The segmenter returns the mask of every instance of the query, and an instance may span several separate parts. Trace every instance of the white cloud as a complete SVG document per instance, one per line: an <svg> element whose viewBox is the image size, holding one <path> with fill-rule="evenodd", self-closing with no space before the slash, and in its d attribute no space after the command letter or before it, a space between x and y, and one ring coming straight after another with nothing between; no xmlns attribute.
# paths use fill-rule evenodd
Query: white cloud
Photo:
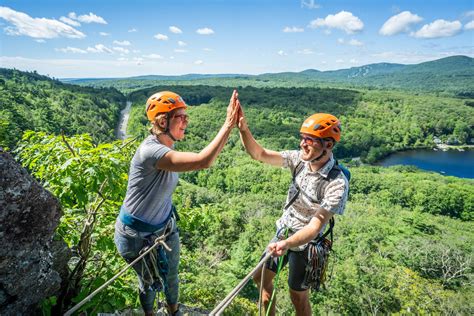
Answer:
<svg viewBox="0 0 474 316"><path fill-rule="evenodd" d="M354 46L363 46L363 43L355 39L351 39L348 43L349 45Z"/></svg>
<svg viewBox="0 0 474 316"><path fill-rule="evenodd" d="M16 36L19 35L25 35L33 38L44 39L61 37L76 38L84 38L85 34L64 23L54 19L40 18L33 18L26 14L21 12L15 11L7 7L0 7L0 17L13 24L13 26L9 26L4 29L7 34Z"/></svg>
<svg viewBox="0 0 474 316"><path fill-rule="evenodd" d="M180 49L174 49L174 52L179 53L186 53L187 51L188 50Z"/></svg>
<svg viewBox="0 0 474 316"><path fill-rule="evenodd" d="M35 41L39 43L45 43L46 41L42 39L36 39Z"/></svg>
<svg viewBox="0 0 474 316"><path fill-rule="evenodd" d="M158 34L154 35L154 39L155 38L158 40L168 40L168 36L163 34L157 33Z"/></svg>
<svg viewBox="0 0 474 316"><path fill-rule="evenodd" d="M202 65L204 62L201 60L197 60L193 63L197 65Z"/></svg>
<svg viewBox="0 0 474 316"><path fill-rule="evenodd" d="M130 42L126 40L122 41L120 41L114 40L113 43L117 45L124 46L130 46L131 44Z"/></svg>
<svg viewBox="0 0 474 316"><path fill-rule="evenodd" d="M359 62L355 59L350 59L349 63L350 62L352 64L356 64Z"/></svg>
<svg viewBox="0 0 474 316"><path fill-rule="evenodd" d="M469 17L467 18L471 17L474 17L474 10L470 10L472 11L468 11L463 14L464 17Z"/></svg>
<svg viewBox="0 0 474 316"><path fill-rule="evenodd" d="M344 63L344 60L342 59L338 59L337 58L336 63Z"/></svg>
<svg viewBox="0 0 474 316"><path fill-rule="evenodd" d="M87 50L88 52L95 53L112 53L113 51L104 45L102 44L98 44L93 47L88 47Z"/></svg>
<svg viewBox="0 0 474 316"><path fill-rule="evenodd" d="M474 20L472 21L471 21L466 24L465 23L464 29L466 30L470 30L474 29Z"/></svg>
<svg viewBox="0 0 474 316"><path fill-rule="evenodd" d="M85 50L73 47L69 47L69 46L65 48L57 48L54 50L59 51L65 53L76 53L85 54L88 52Z"/></svg>
<svg viewBox="0 0 474 316"><path fill-rule="evenodd" d="M134 53L139 53L142 51L135 49L131 51Z"/></svg>
<svg viewBox="0 0 474 316"><path fill-rule="evenodd" d="M196 34L197 33L201 35L209 35L214 34L214 31L212 29L205 27L206 28L201 28L196 30Z"/></svg>
<svg viewBox="0 0 474 316"><path fill-rule="evenodd" d="M63 22L72 26L78 27L82 25L78 22L72 19L62 16L61 18L60 16L60 20Z"/></svg>
<svg viewBox="0 0 474 316"><path fill-rule="evenodd" d="M121 47L113 47L113 50L123 54L129 54L130 51L128 49Z"/></svg>
<svg viewBox="0 0 474 316"><path fill-rule="evenodd" d="M359 41L355 39L351 39L351 40L347 42L342 38L338 38L338 43L344 45L359 46L363 46L363 42Z"/></svg>
<svg viewBox="0 0 474 316"><path fill-rule="evenodd" d="M204 51L209 52L213 51L213 49L209 48L203 48Z"/></svg>
<svg viewBox="0 0 474 316"><path fill-rule="evenodd" d="M305 8L314 9L320 8L320 5L316 3L315 4L315 0L310 0L304 1L306 0L301 0L301 7Z"/></svg>
<svg viewBox="0 0 474 316"><path fill-rule="evenodd" d="M278 55L283 56L287 56L287 52L286 54L283 50L281 50L277 52Z"/></svg>
<svg viewBox="0 0 474 316"><path fill-rule="evenodd" d="M77 17L77 20L84 23L94 23L103 24L107 24L107 23L102 17L98 16L91 12L87 15L81 15ZM74 14L75 16L75 13Z"/></svg>
<svg viewBox="0 0 474 316"><path fill-rule="evenodd" d="M421 22L424 19L415 14L413 14L409 11L404 11L400 13L389 18L383 25L379 31L379 34L386 36L389 36L404 32L409 32L411 25Z"/></svg>
<svg viewBox="0 0 474 316"><path fill-rule="evenodd" d="M170 32L174 33L175 34L182 34L182 30L179 28L175 26L170 26L169 28Z"/></svg>
<svg viewBox="0 0 474 316"><path fill-rule="evenodd" d="M102 36L109 36L110 34L111 33L102 32L98 33Z"/></svg>
<svg viewBox="0 0 474 316"><path fill-rule="evenodd" d="M460 22L456 20L451 22L441 19L439 19L429 24L425 24L422 28L415 32L412 32L410 35L417 38L434 38L449 37L453 36L457 34L461 31L462 26Z"/></svg>
<svg viewBox="0 0 474 316"><path fill-rule="evenodd" d="M143 57L151 59L163 59L163 57L161 55L157 54L151 54L147 55L143 55Z"/></svg>
<svg viewBox="0 0 474 316"><path fill-rule="evenodd" d="M314 28L323 27L340 29L344 31L349 34L352 34L363 30L364 24L359 18L355 16L350 12L342 11L334 15L328 15L325 19L319 18L310 22L309 27Z"/></svg>
<svg viewBox="0 0 474 316"><path fill-rule="evenodd" d="M295 27L297 26L289 27L288 26L283 29L283 32L287 33L291 33L304 32L304 29L303 28Z"/></svg>
<svg viewBox="0 0 474 316"><path fill-rule="evenodd" d="M131 28L133 29L129 29L128 32L130 33L137 32L137 29L135 28Z"/></svg>
<svg viewBox="0 0 474 316"><path fill-rule="evenodd" d="M311 49L305 48L305 49L297 51L298 54L308 55L310 54L314 54L314 53Z"/></svg>
<svg viewBox="0 0 474 316"><path fill-rule="evenodd" d="M182 47L187 46L187 44L186 43L182 41L178 41L178 45Z"/></svg>
<svg viewBox="0 0 474 316"><path fill-rule="evenodd" d="M121 57L116 59L119 61L128 61L128 58L124 57Z"/></svg>

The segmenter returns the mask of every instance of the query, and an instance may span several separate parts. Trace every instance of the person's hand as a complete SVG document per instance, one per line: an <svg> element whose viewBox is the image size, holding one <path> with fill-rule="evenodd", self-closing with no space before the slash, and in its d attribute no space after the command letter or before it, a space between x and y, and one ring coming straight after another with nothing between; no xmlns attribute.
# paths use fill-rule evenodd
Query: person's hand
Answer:
<svg viewBox="0 0 474 316"><path fill-rule="evenodd" d="M244 131L248 130L248 125L246 119L244 115L243 110L240 104L240 102L237 98L238 108L239 108L238 115L238 127L240 131Z"/></svg>
<svg viewBox="0 0 474 316"><path fill-rule="evenodd" d="M237 90L234 90L229 102L228 109L227 107L226 125L230 128L232 128L237 125L239 107L237 103L238 99L238 94Z"/></svg>
<svg viewBox="0 0 474 316"><path fill-rule="evenodd" d="M278 257L284 255L288 249L288 244L286 240L281 240L275 243L270 243L267 250L273 254L273 256Z"/></svg>

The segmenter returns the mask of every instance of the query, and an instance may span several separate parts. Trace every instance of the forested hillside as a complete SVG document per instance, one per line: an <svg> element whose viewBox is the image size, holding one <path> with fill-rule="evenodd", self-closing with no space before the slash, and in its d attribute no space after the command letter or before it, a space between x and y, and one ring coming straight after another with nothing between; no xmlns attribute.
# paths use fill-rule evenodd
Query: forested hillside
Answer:
<svg viewBox="0 0 474 316"><path fill-rule="evenodd" d="M119 109L124 106L125 97L114 88L95 88L66 84L35 73L30 73L0 68L0 146L12 148L21 137L22 133L26 130L44 131L49 133L58 134L62 131L67 135L71 135L83 133L91 133L95 141L110 141L114 139L114 129L117 124L120 113Z"/></svg>
<svg viewBox="0 0 474 316"><path fill-rule="evenodd" d="M225 118L225 111L232 89L227 87L199 85L162 85L134 91L127 97L133 104L128 134L138 137L134 140L109 142L113 135L102 131L113 129L123 98L115 89L98 90L62 84L34 74L5 71L2 85L2 124L17 124L16 135L5 129L13 144L25 129L35 130L24 134L15 151L17 159L61 201L64 214L57 232L73 250L74 257L70 262L70 278L60 294L45 301L42 306L45 314L63 313L96 289L126 264L117 254L113 240L114 222L126 191L129 164L136 148L147 132L144 105L146 98L154 92L167 89L180 93L189 104L190 121L185 140L177 144L176 149L199 151L214 137ZM383 167L359 166L349 159L345 159L352 173L350 198L344 215L336 218L334 254L327 289L311 296L315 315L333 314L427 314L468 315L474 313L473 258L474 181L424 172L411 167ZM220 157L210 169L180 174L180 183L173 197L181 219L179 223L182 241L180 303L210 310L254 267L274 232L275 221L280 216L291 176L288 170L267 166L250 159L241 146L237 131L233 131ZM368 163L396 150L432 146L434 135L446 142L466 143L473 137L474 115L473 100L389 91L324 88L284 88L267 81L268 87L238 87L239 95L253 133L259 142L274 150L294 149L298 146L299 128L304 117L317 111L332 112L341 118L343 126L343 141L335 147L338 158L362 157ZM130 270L81 309L91 315L138 306L135 276ZM248 284L226 311L226 315L256 315L258 293L254 284ZM285 315L293 313L285 281L279 283L277 315ZM67 123L69 104L82 113L66 131L70 135L86 131L90 133L62 138L58 133ZM20 125L21 121L12 121L16 111L22 115L50 113L34 125ZM46 102L51 109L42 109L41 102ZM105 129L93 129L92 121Z"/></svg>
<svg viewBox="0 0 474 316"><path fill-rule="evenodd" d="M407 91L411 93L432 93L438 95L473 98L474 84L474 59L466 56L452 56L441 59L412 65L393 64L385 63L373 64L332 71L321 71L310 69L299 72L271 73L258 75L232 75L228 74L216 75L151 76L147 76L126 78L86 80L88 79L71 80L72 83L101 87L114 87L126 93L135 90L160 85L205 85L235 87L242 86L269 87L313 87L360 88Z"/></svg>
<svg viewBox="0 0 474 316"><path fill-rule="evenodd" d="M302 119L316 112L325 112L332 113L340 118L342 122L344 136L335 151L339 158L361 157L364 161L372 163L390 153L401 150L433 146L435 136L448 143L465 144L474 137L474 110L470 105L471 99L411 95L406 93L323 88L268 88L240 87L239 94L253 132L265 145L279 149L290 149L298 147L298 132ZM131 113L129 133L133 135L143 135L148 131L144 126L148 123L142 109L148 95L161 90L173 90L182 95L189 104L193 105L189 111L196 119L192 120L188 129L193 138L191 150L201 148L206 144L202 140L209 130L218 130L218 121L207 119L214 116L219 107L228 101L231 89L223 87L197 86L158 86L133 92L128 96L134 105Z"/></svg>

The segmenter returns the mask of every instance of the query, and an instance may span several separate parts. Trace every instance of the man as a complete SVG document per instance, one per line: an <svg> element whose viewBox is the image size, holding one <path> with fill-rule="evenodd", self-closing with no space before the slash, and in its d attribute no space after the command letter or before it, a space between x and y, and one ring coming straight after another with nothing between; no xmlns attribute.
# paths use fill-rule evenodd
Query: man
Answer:
<svg viewBox="0 0 474 316"><path fill-rule="evenodd" d="M255 274L254 280L259 287L263 286L262 301L267 310L273 289L273 279L276 274L278 257L287 253L283 260L284 265L289 264L289 280L290 296L297 315L311 315L311 307L309 301L309 289L304 285L305 271L307 260L307 243L318 237L334 214L342 214L347 200L349 184L346 176L337 166L332 152L335 144L340 140L341 130L339 120L333 115L321 113L317 113L307 118L303 123L300 130L301 137L300 150L277 152L264 148L256 142L249 129L241 108L240 108L238 125L242 142L246 150L253 159L276 166L289 168L293 175L294 179L289 189L285 208L282 216L276 221L277 231L277 237L269 245L267 251L273 253L272 261ZM318 196L322 181L326 182L322 196ZM275 315L275 301L271 306L270 314ZM264 285L260 284L262 270L264 270ZM281 231L288 231L287 235ZM334 167L337 172L331 171Z"/></svg>

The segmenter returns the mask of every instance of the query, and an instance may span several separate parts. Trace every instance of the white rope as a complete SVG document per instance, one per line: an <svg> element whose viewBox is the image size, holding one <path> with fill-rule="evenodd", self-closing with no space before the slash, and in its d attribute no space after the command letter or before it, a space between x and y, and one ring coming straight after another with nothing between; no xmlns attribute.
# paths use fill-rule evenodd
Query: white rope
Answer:
<svg viewBox="0 0 474 316"><path fill-rule="evenodd" d="M154 244L142 254L129 264L113 277L89 295L79 303L71 309L64 314L64 316L69 316L76 311L91 299L98 293L107 286L124 273L150 252L157 246L161 244L167 251L171 251L171 249L164 241L166 237L167 237L169 233L156 238Z"/></svg>
<svg viewBox="0 0 474 316"><path fill-rule="evenodd" d="M218 316L222 314L224 310L232 301L242 289L250 279L261 266L271 257L272 253L267 253L266 255L248 275L224 298L225 299L218 304L210 314L211 316L215 315Z"/></svg>

